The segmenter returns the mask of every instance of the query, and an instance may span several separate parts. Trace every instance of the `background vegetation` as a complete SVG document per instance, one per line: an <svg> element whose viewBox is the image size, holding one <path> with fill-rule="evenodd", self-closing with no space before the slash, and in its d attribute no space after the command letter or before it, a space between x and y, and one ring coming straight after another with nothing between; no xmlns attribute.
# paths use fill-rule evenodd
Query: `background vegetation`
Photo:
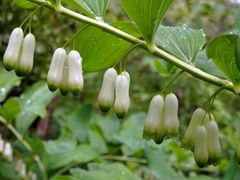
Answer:
<svg viewBox="0 0 240 180"><path fill-rule="evenodd" d="M30 75L21 79L15 76L14 72L6 72L1 65L0 72L0 98L1 106L0 113L8 122L13 124L32 148L32 153L29 153L4 124L0 124L0 131L4 140L12 144L14 151L14 161L10 162L3 159L0 160L0 179L22 179L15 171L16 160L22 159L26 164L28 170L37 174L41 180L42 174L34 160L34 155L38 153L43 163L49 178L55 179L84 179L88 180L113 179L143 179L147 180L162 179L240 179L240 170L235 159L235 151L239 141L240 133L240 97L224 90L215 100L212 111L220 128L223 159L217 167L211 166L201 169L195 165L192 153L182 148L176 140L165 140L163 144L159 145L143 140L142 135L143 125L150 100L154 95L161 91L172 76L165 70L156 58L148 55L144 50L136 49L125 57L127 68L131 76L131 105L130 112L124 120L118 120L112 111L107 114L100 113L97 103L97 98L102 82L103 72L84 74L85 84L84 91L77 97L69 95L64 97L56 93L51 93L46 86L46 76L53 51L69 40L79 27L84 25L49 10L42 8L33 20L32 29L37 41L34 69ZM163 24L171 26L180 25L186 25L195 29L203 29L207 36L208 42L216 36L233 31L240 30L240 16L239 5L226 0L214 0L210 1L200 0L175 0L164 20ZM203 105L206 101L218 88L184 73L176 82L172 90L177 94L180 103L179 118L181 123L180 134L181 138L189 122L192 112L198 107ZM2 58L12 29L20 25L23 19L31 12L16 5L15 1L1 0L0 5L0 58ZM117 0L112 0L107 11L106 21L111 22L128 19ZM173 68L167 64L168 70Z"/></svg>

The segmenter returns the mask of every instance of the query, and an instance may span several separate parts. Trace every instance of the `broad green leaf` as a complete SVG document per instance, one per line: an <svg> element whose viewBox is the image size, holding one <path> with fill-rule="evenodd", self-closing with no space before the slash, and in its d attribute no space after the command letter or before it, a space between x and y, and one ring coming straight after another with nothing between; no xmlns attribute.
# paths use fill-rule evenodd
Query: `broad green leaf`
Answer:
<svg viewBox="0 0 240 180"><path fill-rule="evenodd" d="M31 87L25 92L21 95L19 99L21 110L21 112L17 115L16 120L16 126L18 130L22 133L23 133L28 129L35 119L39 116L43 118L46 114L46 108L47 106L55 95L55 93L50 92L45 82L38 82Z"/></svg>
<svg viewBox="0 0 240 180"><path fill-rule="evenodd" d="M103 136L103 134L100 129L97 125L94 124L92 125L91 126L88 134L90 145L96 149L99 153L103 154L108 152L108 148L105 140Z"/></svg>
<svg viewBox="0 0 240 180"><path fill-rule="evenodd" d="M53 169L57 169L65 166L71 163L84 163L88 162L97 158L98 156L97 152L90 146L88 145L80 145L72 151L70 152L54 155L45 155L43 160L44 160L45 167L50 170Z"/></svg>
<svg viewBox="0 0 240 180"><path fill-rule="evenodd" d="M196 58L195 62L195 66L205 72L212 75L222 78L226 78L224 74L219 70L213 62L212 60L207 58L206 51L203 51L199 53Z"/></svg>
<svg viewBox="0 0 240 180"><path fill-rule="evenodd" d="M92 26L87 26L87 27L80 29L79 35L76 38L74 44L75 49L79 51L83 59L83 68L84 72L90 72L99 71L107 68L111 66L120 61L122 57L126 54L133 45L130 43L106 32L102 30ZM133 23L127 22L117 22L112 25L137 37L139 37L139 33Z"/></svg>
<svg viewBox="0 0 240 180"><path fill-rule="evenodd" d="M21 78L17 77L14 72L15 71L10 71L10 72L5 70L3 67L0 67L0 102L3 102L7 96L8 94L14 86L19 86L21 82Z"/></svg>
<svg viewBox="0 0 240 180"><path fill-rule="evenodd" d="M147 159L149 168L152 170L157 180L158 179L165 179L167 176L167 179L178 179L180 180L184 178L180 176L173 170L175 169L171 168L166 159L166 155L164 154L162 146L158 148L153 148L146 146L145 150L145 154Z"/></svg>
<svg viewBox="0 0 240 180"><path fill-rule="evenodd" d="M73 169L72 168L71 173L73 176L82 180L97 180L101 179L108 180L140 180L140 178L139 178L132 173L128 168L121 164L117 163L111 163L107 164L101 164L92 169L88 171L81 169Z"/></svg>
<svg viewBox="0 0 240 180"><path fill-rule="evenodd" d="M238 164L236 155L232 155L231 159L227 168L225 172L224 171L224 176L223 180L236 180L240 179L240 169L239 164Z"/></svg>
<svg viewBox="0 0 240 180"><path fill-rule="evenodd" d="M15 4L22 8L28 9L35 8L37 5L27 0L14 0Z"/></svg>
<svg viewBox="0 0 240 180"><path fill-rule="evenodd" d="M80 142L86 142L87 140L88 133L90 124L90 121L92 117L93 112L92 111L93 108L92 105L79 105L71 109L71 111L67 112L63 111L67 108L66 106L61 108L56 109L53 115L54 115L54 117L60 125L61 129L61 135L66 137L65 130L67 130L69 131L71 136L72 136Z"/></svg>
<svg viewBox="0 0 240 180"><path fill-rule="evenodd" d="M239 71L240 71L240 36L239 34L238 39L236 43L235 55L236 59L236 63Z"/></svg>
<svg viewBox="0 0 240 180"><path fill-rule="evenodd" d="M16 115L21 111L21 108L19 102L17 98L9 98L3 105L0 109L0 114L9 122L11 122Z"/></svg>
<svg viewBox="0 0 240 180"><path fill-rule="evenodd" d="M109 1L110 0L64 0L62 1L78 9L82 12L86 14L91 17L103 17L107 8Z"/></svg>
<svg viewBox="0 0 240 180"><path fill-rule="evenodd" d="M172 74L176 71L176 67L169 63L161 59L156 59L154 62L154 64L156 68L160 73L167 74Z"/></svg>
<svg viewBox="0 0 240 180"><path fill-rule="evenodd" d="M114 137L119 133L120 127L120 122L116 116L102 116L95 114L92 120L95 124L97 124L99 128L100 128L105 140L110 143L116 143L116 139Z"/></svg>
<svg viewBox="0 0 240 180"><path fill-rule="evenodd" d="M66 176L60 175L62 176L55 176L49 180L79 180L77 178L70 176Z"/></svg>
<svg viewBox="0 0 240 180"><path fill-rule="evenodd" d="M148 43L152 43L154 39L156 31L164 16L167 10L173 1L174 0L121 0L121 3L125 11L136 24L143 35L145 39Z"/></svg>
<svg viewBox="0 0 240 180"><path fill-rule="evenodd" d="M129 117L122 125L119 135L115 135L117 136L115 137L118 141L122 143L122 148L121 146L122 151L125 156L130 156L141 151L143 151L144 147L144 141L142 137L143 127L146 114L142 113L137 113L139 114L135 114Z"/></svg>
<svg viewBox="0 0 240 180"><path fill-rule="evenodd" d="M233 82L236 93L240 93L240 72L237 67L235 53L236 44L238 39L238 35L223 35L216 38L208 45L207 50L207 54L208 58L212 59L213 61L220 70L227 76L229 80Z"/></svg>
<svg viewBox="0 0 240 180"><path fill-rule="evenodd" d="M204 30L194 30L189 28L183 27L176 27L160 26L157 32L155 40L157 46L159 46L166 50L175 56L189 63L193 63L197 55L201 50L205 42L205 35L203 31Z"/></svg>
<svg viewBox="0 0 240 180"><path fill-rule="evenodd" d="M48 155L56 155L65 153L70 152L74 150L76 148L77 144L76 140L69 138L62 138L64 139L52 140L54 141L50 140L43 143L45 151Z"/></svg>

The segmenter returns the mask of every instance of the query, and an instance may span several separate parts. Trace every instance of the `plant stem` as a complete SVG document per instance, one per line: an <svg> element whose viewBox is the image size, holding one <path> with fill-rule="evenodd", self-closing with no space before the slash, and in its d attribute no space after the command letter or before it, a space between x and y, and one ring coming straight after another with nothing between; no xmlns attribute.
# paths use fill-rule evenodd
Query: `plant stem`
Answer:
<svg viewBox="0 0 240 180"><path fill-rule="evenodd" d="M129 162L133 162L138 163L145 164L148 162L144 159L141 159L129 157L123 156L105 155L107 156L102 156L101 159L107 160L122 161Z"/></svg>
<svg viewBox="0 0 240 180"><path fill-rule="evenodd" d="M29 1L40 5L44 5L46 7L51 9L55 9L59 14L62 14L76 20L96 27L116 36L129 42L133 44L137 44L142 48L148 51L152 54L157 56L163 59L181 69L193 75L194 76L207 82L221 87L224 86L224 88L230 91L235 92L232 83L226 80L221 79L215 76L209 74L185 62L162 50L155 46L149 48L146 42L139 39L110 25L106 23L98 21L94 19L90 18L78 13L66 8L62 6L53 7L53 6L49 1L43 0L29 0Z"/></svg>
<svg viewBox="0 0 240 180"><path fill-rule="evenodd" d="M33 150L29 143L23 139L22 135L17 131L13 125L7 122L7 120L5 120L1 115L0 117L0 122L4 124L16 137L30 153L33 154ZM40 159L38 155L34 155L33 158L42 174L42 178L45 180L47 180L47 177L45 169L43 164Z"/></svg>

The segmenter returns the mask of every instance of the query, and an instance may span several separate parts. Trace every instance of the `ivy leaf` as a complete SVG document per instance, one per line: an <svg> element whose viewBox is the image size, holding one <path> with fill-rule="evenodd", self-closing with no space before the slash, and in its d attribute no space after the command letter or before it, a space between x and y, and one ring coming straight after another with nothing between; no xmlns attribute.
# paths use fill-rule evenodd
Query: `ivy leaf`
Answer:
<svg viewBox="0 0 240 180"><path fill-rule="evenodd" d="M197 55L201 50L205 42L205 35L203 31L204 30L195 30L185 27L176 27L160 26L157 32L157 34L155 40L157 46L159 46L168 51L175 56L189 63L193 63Z"/></svg>
<svg viewBox="0 0 240 180"><path fill-rule="evenodd" d="M167 10L173 1L174 0L121 0L121 3L125 11L136 24L143 35L146 41L151 44L152 43L156 33L157 29L163 18Z"/></svg>
<svg viewBox="0 0 240 180"><path fill-rule="evenodd" d="M236 45L238 39L238 35L223 35L216 38L208 45L207 50L207 54L208 58L212 59L213 61L216 65L227 77L234 85L234 86L236 93L240 93L240 71L239 71L237 66L235 53Z"/></svg>
<svg viewBox="0 0 240 180"><path fill-rule="evenodd" d="M90 72L99 71L107 68L113 65L119 61L133 46L132 44L122 39L115 36L95 27L91 26L87 26L84 28L80 29L78 36L75 38L74 45L75 49L79 51L83 59L83 68L84 72ZM119 29L137 37L141 37L137 30L135 25L130 22L117 22L112 25Z"/></svg>
<svg viewBox="0 0 240 180"><path fill-rule="evenodd" d="M62 1L78 9L83 13L91 17L103 17L107 8L109 1L110 0L64 0Z"/></svg>
<svg viewBox="0 0 240 180"><path fill-rule="evenodd" d="M43 118L46 114L46 107L54 96L55 96L55 93L50 92L45 82L38 82L31 87L25 92L20 96L19 101L20 102L21 112L17 115L16 120L16 126L18 130L22 133L24 133L29 127L35 119L39 116Z"/></svg>
<svg viewBox="0 0 240 180"><path fill-rule="evenodd" d="M33 3L28 1L29 0L14 0L14 3L18 6L22 8L28 9L35 8L37 5Z"/></svg>

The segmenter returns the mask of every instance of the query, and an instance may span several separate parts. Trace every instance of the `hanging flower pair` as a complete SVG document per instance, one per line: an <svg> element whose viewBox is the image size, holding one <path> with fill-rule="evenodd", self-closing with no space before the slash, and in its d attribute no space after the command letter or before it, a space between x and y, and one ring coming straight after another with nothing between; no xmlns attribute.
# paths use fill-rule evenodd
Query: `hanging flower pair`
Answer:
<svg viewBox="0 0 240 180"><path fill-rule="evenodd" d="M30 73L32 69L34 60L35 42L35 38L33 34L32 33L28 33L24 38L24 35L23 30L19 27L13 30L10 36L7 48L4 55L3 60L4 65L7 71L8 70L9 71L14 69L17 75L20 76L26 75Z"/></svg>
<svg viewBox="0 0 240 180"><path fill-rule="evenodd" d="M129 92L130 84L130 78L129 74L125 71L118 75L115 69L113 68L109 68L104 74L102 86L98 97L99 106L102 111L105 112L109 111L113 105L114 110L116 114L119 118L123 118L128 112L130 104Z"/></svg>

